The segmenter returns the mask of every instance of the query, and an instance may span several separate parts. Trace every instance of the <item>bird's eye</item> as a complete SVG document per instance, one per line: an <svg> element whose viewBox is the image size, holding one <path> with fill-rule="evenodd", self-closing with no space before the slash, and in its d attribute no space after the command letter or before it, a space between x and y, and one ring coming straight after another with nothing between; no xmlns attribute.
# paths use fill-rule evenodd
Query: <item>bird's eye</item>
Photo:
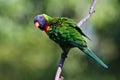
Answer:
<svg viewBox="0 0 120 80"><path fill-rule="evenodd" d="M39 17L42 18L42 17L43 16Z"/></svg>
<svg viewBox="0 0 120 80"><path fill-rule="evenodd" d="M43 16L40 15L39 18L41 19Z"/></svg>
<svg viewBox="0 0 120 80"><path fill-rule="evenodd" d="M43 17L41 15L38 19L38 21L43 19Z"/></svg>

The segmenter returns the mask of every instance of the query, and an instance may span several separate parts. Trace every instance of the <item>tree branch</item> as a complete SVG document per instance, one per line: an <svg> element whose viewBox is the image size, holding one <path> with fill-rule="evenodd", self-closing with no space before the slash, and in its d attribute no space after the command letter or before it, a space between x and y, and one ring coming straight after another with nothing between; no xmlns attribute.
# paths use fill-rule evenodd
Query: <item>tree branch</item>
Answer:
<svg viewBox="0 0 120 80"><path fill-rule="evenodd" d="M77 25L80 26L84 24L91 16L95 11L95 9L94 11L97 0L93 0L89 10L89 12L83 19L79 21Z"/></svg>
<svg viewBox="0 0 120 80"><path fill-rule="evenodd" d="M60 75L62 70L63 69L59 66L56 73L55 80L64 80L64 77L61 76L60 78Z"/></svg>
<svg viewBox="0 0 120 80"><path fill-rule="evenodd" d="M61 57L59 65L56 73L55 80L64 80L64 77L62 75L60 78L61 71L62 73L62 68L64 64L64 62L67 56L68 55L63 52L61 55Z"/></svg>

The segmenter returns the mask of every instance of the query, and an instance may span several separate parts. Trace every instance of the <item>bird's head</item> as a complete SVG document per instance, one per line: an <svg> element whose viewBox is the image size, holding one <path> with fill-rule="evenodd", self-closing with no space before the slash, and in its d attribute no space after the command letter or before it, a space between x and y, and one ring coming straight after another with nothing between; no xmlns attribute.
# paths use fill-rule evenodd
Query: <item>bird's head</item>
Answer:
<svg viewBox="0 0 120 80"><path fill-rule="evenodd" d="M46 25L48 24L51 17L47 16L49 15L43 14L39 14L41 15L37 15L34 19L34 23L35 27L40 28L42 30L44 30Z"/></svg>

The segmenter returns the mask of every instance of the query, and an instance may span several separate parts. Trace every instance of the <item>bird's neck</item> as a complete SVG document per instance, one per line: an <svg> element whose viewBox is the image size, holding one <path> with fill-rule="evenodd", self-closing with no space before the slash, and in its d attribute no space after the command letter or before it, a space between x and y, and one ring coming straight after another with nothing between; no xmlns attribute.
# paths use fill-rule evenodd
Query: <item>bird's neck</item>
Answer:
<svg viewBox="0 0 120 80"><path fill-rule="evenodd" d="M47 24L45 26L45 31L47 35L50 28L50 26L54 18L53 18L49 16L47 16L46 21L47 19Z"/></svg>

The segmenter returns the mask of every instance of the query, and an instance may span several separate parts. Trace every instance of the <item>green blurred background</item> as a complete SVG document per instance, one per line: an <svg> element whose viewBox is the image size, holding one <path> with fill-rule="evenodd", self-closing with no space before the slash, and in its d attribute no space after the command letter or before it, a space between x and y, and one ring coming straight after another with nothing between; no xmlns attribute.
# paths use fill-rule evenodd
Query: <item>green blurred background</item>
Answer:
<svg viewBox="0 0 120 80"><path fill-rule="evenodd" d="M62 16L68 17L73 19L77 22L85 16L89 10L89 6L90 6L92 0L0 0L0 80L54 80L55 73L59 62L61 50L58 45L51 41L45 33L34 27L33 20L36 15L43 13L45 13L53 17ZM120 57L119 51L120 49L120 1L118 0L98 0L97 4L95 9L96 11L88 21L82 26L81 25L82 30L93 40L87 40L90 47L90 48L94 50L94 52L110 67L107 69L105 69L89 58L76 48L72 49L64 65L62 75L64 75L65 79L66 80L120 80L120 61L119 63Z"/></svg>

